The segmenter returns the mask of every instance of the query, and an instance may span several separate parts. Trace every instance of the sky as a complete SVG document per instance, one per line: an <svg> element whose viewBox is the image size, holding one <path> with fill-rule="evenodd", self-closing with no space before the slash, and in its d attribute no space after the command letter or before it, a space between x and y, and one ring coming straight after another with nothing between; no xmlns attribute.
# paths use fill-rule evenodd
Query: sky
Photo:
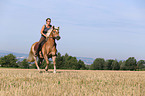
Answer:
<svg viewBox="0 0 145 96"><path fill-rule="evenodd" d="M72 56L81 57L100 58L109 59L113 59L122 60L127 59L130 57L134 57L138 60L145 59L145 0L0 0L0 50L3 50L29 54L30 49L32 44L40 39L41 35L40 36L40 31L43 25L46 24L46 18L51 18L52 20L51 24L57 27L60 26L60 33L61 39L58 41L56 41L57 45L57 50L63 55L67 53Z"/></svg>

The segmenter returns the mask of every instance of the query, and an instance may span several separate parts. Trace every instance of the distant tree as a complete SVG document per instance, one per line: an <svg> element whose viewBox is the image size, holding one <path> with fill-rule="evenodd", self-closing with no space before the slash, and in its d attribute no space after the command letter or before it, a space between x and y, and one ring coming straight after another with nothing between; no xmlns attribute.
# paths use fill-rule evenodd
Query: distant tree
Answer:
<svg viewBox="0 0 145 96"><path fill-rule="evenodd" d="M85 65L86 69L87 70L91 70L90 66L92 65Z"/></svg>
<svg viewBox="0 0 145 96"><path fill-rule="evenodd" d="M123 62L124 61L119 61L118 63L120 67L121 65Z"/></svg>
<svg viewBox="0 0 145 96"><path fill-rule="evenodd" d="M119 61L120 66L120 70L127 70L127 66L125 64L126 61Z"/></svg>
<svg viewBox="0 0 145 96"><path fill-rule="evenodd" d="M64 64L66 64L68 69L73 69L77 70L78 69L77 65L77 61L76 57L69 56L66 60L66 63Z"/></svg>
<svg viewBox="0 0 145 96"><path fill-rule="evenodd" d="M79 62L76 57L69 56L67 53L63 56L62 57L60 53L59 52L56 58L56 67L59 69L73 69L78 70L82 69L80 70L86 69L86 67L83 61L79 60Z"/></svg>
<svg viewBox="0 0 145 96"><path fill-rule="evenodd" d="M110 59L108 60L106 60L104 67L105 70L112 70L112 62L115 60Z"/></svg>
<svg viewBox="0 0 145 96"><path fill-rule="evenodd" d="M83 61L79 60L77 63L77 68L76 66L77 70L85 70L86 68L86 67Z"/></svg>
<svg viewBox="0 0 145 96"><path fill-rule="evenodd" d="M19 67L27 69L29 69L29 66L30 62L29 64L25 58L23 61L19 63Z"/></svg>
<svg viewBox="0 0 145 96"><path fill-rule="evenodd" d="M65 60L63 55L62 57L60 53L59 52L56 58L56 65L57 69L64 69L64 62Z"/></svg>
<svg viewBox="0 0 145 96"><path fill-rule="evenodd" d="M71 57L73 56L70 56L66 53L64 56L66 58Z"/></svg>
<svg viewBox="0 0 145 96"><path fill-rule="evenodd" d="M1 67L18 67L18 64L15 62L17 61L16 56L13 55L13 54L9 54L5 56L0 58L0 63Z"/></svg>
<svg viewBox="0 0 145 96"><path fill-rule="evenodd" d="M119 70L120 68L120 66L117 60L115 60L113 61L111 67L112 65L112 70Z"/></svg>
<svg viewBox="0 0 145 96"><path fill-rule="evenodd" d="M34 64L36 63L32 63L31 66L32 69L37 69L36 65Z"/></svg>
<svg viewBox="0 0 145 96"><path fill-rule="evenodd" d="M130 57L126 60L125 64L128 70L135 70L137 66L137 62L135 58L134 57Z"/></svg>
<svg viewBox="0 0 145 96"><path fill-rule="evenodd" d="M93 70L103 70L104 65L105 61L103 58L96 58L93 63L92 65L91 63L90 69Z"/></svg>
<svg viewBox="0 0 145 96"><path fill-rule="evenodd" d="M53 69L54 68L53 61L49 61L49 67L48 65L49 69ZM45 65L45 67L46 67L46 66Z"/></svg>
<svg viewBox="0 0 145 96"><path fill-rule="evenodd" d="M73 56L69 56L67 53L63 56L62 57L60 53L59 52L56 58L56 67L59 69L68 69L68 67L70 67L68 63L69 59Z"/></svg>
<svg viewBox="0 0 145 96"><path fill-rule="evenodd" d="M62 57L64 58L64 64L63 68L66 69L72 69L72 64L70 60L72 59L72 56L66 56Z"/></svg>
<svg viewBox="0 0 145 96"><path fill-rule="evenodd" d="M145 66L142 64L145 64L145 60L141 60L137 62L137 67L138 69L142 69L145 68Z"/></svg>
<svg viewBox="0 0 145 96"><path fill-rule="evenodd" d="M1 57L0 60L0 66L2 67L6 67L7 65L6 61L4 57Z"/></svg>

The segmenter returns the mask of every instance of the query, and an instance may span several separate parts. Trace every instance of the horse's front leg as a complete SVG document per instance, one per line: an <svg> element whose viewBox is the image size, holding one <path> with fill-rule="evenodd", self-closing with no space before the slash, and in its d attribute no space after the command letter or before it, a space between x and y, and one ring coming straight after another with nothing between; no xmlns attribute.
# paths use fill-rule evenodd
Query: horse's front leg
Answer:
<svg viewBox="0 0 145 96"><path fill-rule="evenodd" d="M49 60L48 59L47 55L45 55L44 58L47 64L45 68L46 71L48 71Z"/></svg>
<svg viewBox="0 0 145 96"><path fill-rule="evenodd" d="M54 72L52 73L56 73L56 63L55 59L56 61L56 56L52 56L52 58L54 66Z"/></svg>

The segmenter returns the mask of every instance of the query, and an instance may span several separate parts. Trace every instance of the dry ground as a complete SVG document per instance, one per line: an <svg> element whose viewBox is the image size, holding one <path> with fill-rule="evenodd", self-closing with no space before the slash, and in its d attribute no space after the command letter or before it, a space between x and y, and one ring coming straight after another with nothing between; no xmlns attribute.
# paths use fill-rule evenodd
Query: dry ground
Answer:
<svg viewBox="0 0 145 96"><path fill-rule="evenodd" d="M57 73L55 74L52 73L52 70L49 70L49 72L45 72L43 69L40 73L37 70L33 69L4 69L0 68L0 96L145 96L145 72L143 71L102 71L82 70L57 70Z"/></svg>

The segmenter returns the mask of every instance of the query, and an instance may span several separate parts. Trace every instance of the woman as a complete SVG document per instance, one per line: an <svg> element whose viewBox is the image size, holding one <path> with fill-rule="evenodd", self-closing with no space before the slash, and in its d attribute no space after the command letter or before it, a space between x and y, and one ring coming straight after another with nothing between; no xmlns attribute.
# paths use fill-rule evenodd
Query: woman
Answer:
<svg viewBox="0 0 145 96"><path fill-rule="evenodd" d="M35 50L36 50L35 56L38 56L39 54L40 49L41 45L41 42L45 40L46 38L46 34L49 29L51 29L52 25L49 23L51 23L51 19L49 18L47 18L46 21L46 25L43 25L42 29L41 30L41 37L37 45L36 46Z"/></svg>

